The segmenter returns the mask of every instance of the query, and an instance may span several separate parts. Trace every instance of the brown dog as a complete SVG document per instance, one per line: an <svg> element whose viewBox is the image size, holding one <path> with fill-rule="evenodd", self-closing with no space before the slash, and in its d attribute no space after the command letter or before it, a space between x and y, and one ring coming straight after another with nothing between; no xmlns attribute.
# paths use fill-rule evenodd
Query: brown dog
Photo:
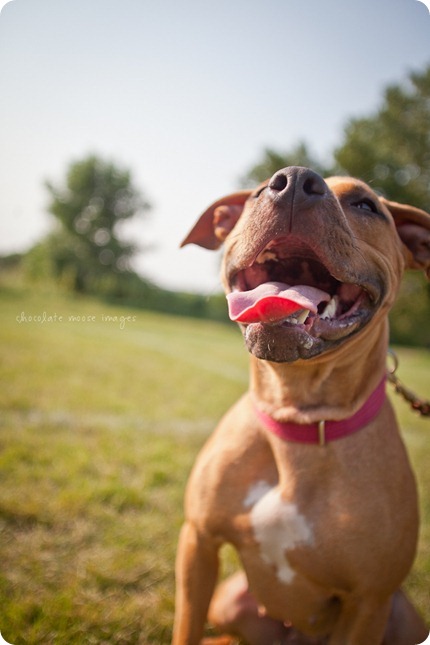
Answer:
<svg viewBox="0 0 430 645"><path fill-rule="evenodd" d="M404 267L430 270L430 216L421 210L384 200L361 181L340 176L325 180L309 169L291 166L280 171L254 191L243 191L219 200L205 212L182 244L195 243L212 250L225 243L222 279L228 297L231 318L238 321L251 357L250 390L229 410L202 451L190 477L186 497L186 521L181 533L177 562L177 591L174 645L199 644L207 616L225 633L238 634L250 644L289 643L344 645L416 645L426 639L428 630L400 588L413 562L417 542L418 516L415 482L391 406L384 394L388 332L387 314L397 295ZM219 547L228 541L237 551L245 570L222 583L215 592Z"/></svg>

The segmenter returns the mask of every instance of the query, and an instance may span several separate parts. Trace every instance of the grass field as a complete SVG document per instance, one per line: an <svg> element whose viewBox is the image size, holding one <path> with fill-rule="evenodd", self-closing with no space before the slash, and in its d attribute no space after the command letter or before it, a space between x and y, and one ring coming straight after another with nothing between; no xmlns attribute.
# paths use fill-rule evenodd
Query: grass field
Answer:
<svg viewBox="0 0 430 645"><path fill-rule="evenodd" d="M196 453L222 413L247 388L247 356L237 329L225 325L113 308L95 301L4 286L0 288L1 387L0 392L0 631L7 642L50 645L95 644L168 644L171 636L174 588L173 569L177 536L182 519L182 499L185 482ZM416 418L400 400L395 402L420 485L423 522L417 563L407 582L408 591L430 624L430 421ZM420 393L430 395L430 352L400 349L401 377Z"/></svg>

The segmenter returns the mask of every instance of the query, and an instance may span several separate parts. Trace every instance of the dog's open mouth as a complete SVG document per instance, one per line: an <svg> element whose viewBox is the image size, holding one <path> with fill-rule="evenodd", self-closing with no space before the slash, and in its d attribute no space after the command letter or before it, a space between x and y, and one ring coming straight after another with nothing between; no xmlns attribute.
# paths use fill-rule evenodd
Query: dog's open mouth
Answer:
<svg viewBox="0 0 430 645"><path fill-rule="evenodd" d="M227 295L230 319L246 325L258 323L304 331L316 338L335 340L350 333L367 322L374 308L375 294L371 294L365 286L344 282L333 276L331 272L310 248L302 244L288 245L279 241L273 241L261 252L251 266L235 274L231 281L231 292Z"/></svg>

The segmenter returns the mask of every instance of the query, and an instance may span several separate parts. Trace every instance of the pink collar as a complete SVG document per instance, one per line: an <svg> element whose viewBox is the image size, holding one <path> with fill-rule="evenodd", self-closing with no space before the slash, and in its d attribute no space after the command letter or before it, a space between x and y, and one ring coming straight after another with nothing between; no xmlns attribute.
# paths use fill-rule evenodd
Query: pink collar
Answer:
<svg viewBox="0 0 430 645"><path fill-rule="evenodd" d="M318 444L322 446L329 442L345 437L361 429L377 416L386 398L385 389L385 384L386 378L384 377L382 381L359 410L351 417L337 421L324 420L310 424L301 424L277 421L254 406L258 417L265 427L283 440L308 444Z"/></svg>

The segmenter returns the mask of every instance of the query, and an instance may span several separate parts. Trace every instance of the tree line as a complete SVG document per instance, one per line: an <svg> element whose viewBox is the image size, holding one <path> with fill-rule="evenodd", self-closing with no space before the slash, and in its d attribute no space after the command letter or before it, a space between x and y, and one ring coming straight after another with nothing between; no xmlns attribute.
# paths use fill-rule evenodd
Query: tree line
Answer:
<svg viewBox="0 0 430 645"><path fill-rule="evenodd" d="M133 271L133 258L139 249L121 234L124 223L136 217L146 217L151 209L149 201L136 186L129 170L95 155L91 155L69 165L62 186L46 182L49 199L48 211L52 214L54 224L50 233L22 257L0 258L0 269L20 259L27 275L34 280L51 280L71 291L96 295L125 304L178 314L226 320L226 311L223 295L208 298L201 295L165 291ZM403 82L385 88L379 109L366 117L351 119L345 125L342 142L333 152L330 160L319 160L304 140L285 150L265 149L260 158L237 182L243 187L255 186L283 167L290 165L309 166L324 176L336 174L349 174L370 183L375 190L395 201L405 202L430 212L430 64L424 71L411 73ZM396 342L430 346L430 291L422 276L410 273L405 278L401 296L391 316L392 339Z"/></svg>

